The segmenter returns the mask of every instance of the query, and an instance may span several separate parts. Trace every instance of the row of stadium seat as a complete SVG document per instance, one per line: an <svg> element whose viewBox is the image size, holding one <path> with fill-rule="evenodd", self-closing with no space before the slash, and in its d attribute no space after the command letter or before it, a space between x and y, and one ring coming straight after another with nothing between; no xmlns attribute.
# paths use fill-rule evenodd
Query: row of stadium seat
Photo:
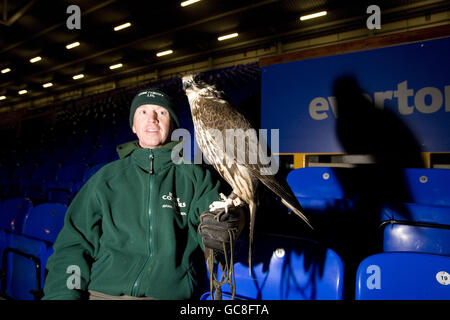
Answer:
<svg viewBox="0 0 450 320"><path fill-rule="evenodd" d="M346 277L350 277L355 275L346 273L344 260L332 249L324 247L318 243L305 239L282 237L278 235L265 235L255 239L254 263L250 275L245 255L239 257L234 266L236 289L234 298L238 300L341 300L345 298L344 281ZM441 255L414 252L410 251L398 251L377 253L366 258L360 263L356 274L355 295L355 300L450 300L449 286L450 280L450 257ZM229 300L232 296L229 285L225 283L222 287L222 299ZM201 300L210 300L213 293L207 292L201 296ZM222 274L218 269L218 280Z"/></svg>
<svg viewBox="0 0 450 320"><path fill-rule="evenodd" d="M403 212L391 206L383 208L378 219L383 232L383 242L381 251L364 259L357 270L356 291L355 299L406 299L410 298L427 299L449 298L445 293L439 291L444 285L437 280L440 276L442 283L446 281L450 253L448 247L450 231L450 206L445 206L449 198L444 196L433 200L435 193L422 190L415 200L426 204L408 203L404 204L410 214L406 218ZM259 299L340 299L344 298L343 285L345 260L333 249L310 239L293 238L270 235L255 240L255 254L251 277L248 273L248 264L237 256L235 269L238 286L237 297ZM331 182L336 180L334 175L336 168L303 168L291 172L288 179L295 193L304 195L298 198L307 211L317 213L317 207L326 212L332 209L329 205L334 203L325 197L334 193L325 189L336 188ZM25 227L28 215L33 205L28 199L8 199L1 204L1 215L2 243L15 243L11 235L25 232L25 236L29 236L30 227ZM449 172L436 169L406 169L407 174L415 174L419 181L419 187L423 188L422 182L426 180L432 190L439 190L446 187L449 181L444 176ZM421 272L427 273L430 280L430 273L435 272L435 276L429 284L437 288L424 290L417 287L417 282L395 286L396 281L407 281L406 278ZM292 179L298 175L306 189L302 191L302 186L296 186ZM410 266L400 275L395 265L403 264ZM432 175L442 173L439 177L440 186L432 185L437 181ZM313 174L320 179L306 178L299 173L307 175ZM326 192L321 195L313 192L314 188ZM404 288L403 293L398 290L393 292L394 288ZM345 211L355 207L347 204ZM439 206L432 206L434 200L438 201ZM39 227L48 234L49 228ZM381 271L383 275L383 285L380 284ZM8 296L15 295L9 291ZM22 248L25 253L29 249ZM342 210L342 204L337 205ZM386 289L384 293L379 288ZM429 266L429 270L424 267Z"/></svg>
<svg viewBox="0 0 450 320"><path fill-rule="evenodd" d="M391 204L382 208L378 218L379 225L382 232L382 250L366 258L361 262L357 271L357 288L355 299L382 298L418 298L423 299L430 298L449 297L438 290L444 286L436 280L440 275L444 282L448 268L450 235L450 206L449 195L442 194L438 197L440 190L448 190L449 181L449 172L441 169L404 169L405 175L409 177L409 187L416 203L399 203L401 210ZM236 277L239 284L237 298L270 299L342 299L344 295L343 286L345 260L333 248L309 239L290 238L271 235L255 240L255 264L249 277L247 264L243 259L235 265ZM291 171L287 180L307 212L311 214L333 214L336 208L345 213L355 210L357 199L346 199L337 178L336 171L352 169L334 168L304 168ZM1 224L3 243L15 243L10 235L20 233L30 229L25 226L26 217L34 205L29 200L23 199L8 199L1 204ZM409 287L403 284L404 292L392 292L395 281L407 281L397 273L395 266L403 263L409 266L408 272L404 271L406 277L416 273L421 269L425 272L424 266L431 266L430 272L436 270L433 284L436 288L424 295L417 288L417 282L412 282ZM388 284L379 285L382 270L384 279ZM386 296L381 293L380 288L386 288ZM410 264L410 260L416 263Z"/></svg>
<svg viewBox="0 0 450 320"><path fill-rule="evenodd" d="M28 166L17 167L10 176L4 176L0 181L0 187L2 198L25 197L29 198L36 202L56 202L68 205L76 194L87 180L107 162L96 163L89 167L87 163L68 163L61 166L57 163L53 161L48 161L39 166L30 165Z"/></svg>
<svg viewBox="0 0 450 320"><path fill-rule="evenodd" d="M53 252L52 246L63 225L67 206L57 203L43 203L34 207L30 200L25 198L16 198L7 200L0 204L0 275L1 295L18 300L41 299L45 276L45 266L48 258Z"/></svg>
<svg viewBox="0 0 450 320"><path fill-rule="evenodd" d="M377 220L382 242L376 251L358 261L357 270L346 268L347 257L343 257L333 249L341 251L339 245L328 246L311 240L277 235L264 235L255 240L254 265L250 276L245 254L237 257L235 267L236 299L343 299L345 295L344 284L354 283L355 289L354 298L358 300L385 299L420 299L446 300L450 299L450 199L450 171L441 169L402 169L410 195L410 199L398 199L397 203L389 202L379 210ZM363 171L346 168L313 167L294 170L289 173L287 180L305 210L313 219L317 215L325 215L342 214L343 224L350 224L350 220L365 212L352 213L360 208L357 195L348 195L339 178L344 174L363 174ZM229 299L231 295L230 287L226 284L223 288L222 298ZM339 234L335 234L329 243L339 243ZM210 299L212 292L203 294L202 299ZM357 238L351 238L354 243L361 240ZM324 220L333 221L331 216ZM359 229L365 226L356 224ZM348 282L348 277L355 278ZM218 279L222 275L219 270ZM333 228L340 228L334 224Z"/></svg>

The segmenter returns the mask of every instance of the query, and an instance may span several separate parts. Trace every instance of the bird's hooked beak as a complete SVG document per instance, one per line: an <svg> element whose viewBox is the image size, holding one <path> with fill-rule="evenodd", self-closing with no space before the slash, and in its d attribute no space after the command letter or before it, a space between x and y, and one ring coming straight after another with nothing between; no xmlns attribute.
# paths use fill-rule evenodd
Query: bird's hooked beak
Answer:
<svg viewBox="0 0 450 320"><path fill-rule="evenodd" d="M191 75L187 75L189 76L185 76L182 78L182 82L183 90L187 91L185 90L189 89L193 89L194 85L194 77Z"/></svg>

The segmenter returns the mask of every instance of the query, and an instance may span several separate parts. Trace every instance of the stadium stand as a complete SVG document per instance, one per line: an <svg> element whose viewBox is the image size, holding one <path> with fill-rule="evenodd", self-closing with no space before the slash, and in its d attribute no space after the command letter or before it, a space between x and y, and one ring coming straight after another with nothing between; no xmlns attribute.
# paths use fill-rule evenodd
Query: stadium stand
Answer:
<svg viewBox="0 0 450 320"><path fill-rule="evenodd" d="M348 289L359 299L449 299L447 287L435 280L440 271L448 271L450 212L449 169L403 169L398 172L399 184L394 183L382 196L388 195L401 184L408 192L401 190L391 199L377 198L380 184L373 189L361 190L360 185L377 177L357 174L355 168L310 167L293 170L287 175L287 181L317 230L313 238L303 239L294 236L266 235L255 239L252 275L248 273L247 248L238 248L235 267L238 299L281 299L320 300L349 299ZM0 193L1 201L0 232L0 253L9 248L6 261L2 261L1 283L4 295L12 299L39 299L45 275L45 264L56 236L62 225L62 216L76 193L102 166L118 159L116 147L121 144L136 139L129 126L128 115L131 100L138 91L149 86L158 87L172 96L180 112L181 127L188 129L193 137L193 127L188 103L179 78L175 77L130 88L122 88L67 102L52 119L37 119L29 122L29 129L24 125L21 136L7 141L9 150L0 160ZM259 106L261 70L255 62L201 73L205 79L213 82L228 95L231 102L258 127L260 119ZM367 282L372 274L367 272L371 265L379 265L381 272L381 289L368 289ZM18 206L17 197L27 197L22 208L24 212L15 214L12 208ZM379 238L375 239L376 245L365 240L372 238L371 228L379 231ZM425 271L417 283L409 283L406 277L419 277L420 267ZM386 184L388 174L384 174L377 183ZM224 286L223 299L229 297L230 291ZM406 270L404 274L394 268L396 264ZM205 293L201 299L210 299L209 293ZM24 214L33 208L33 214ZM421 294L419 288L426 288ZM346 267L355 265L354 269Z"/></svg>

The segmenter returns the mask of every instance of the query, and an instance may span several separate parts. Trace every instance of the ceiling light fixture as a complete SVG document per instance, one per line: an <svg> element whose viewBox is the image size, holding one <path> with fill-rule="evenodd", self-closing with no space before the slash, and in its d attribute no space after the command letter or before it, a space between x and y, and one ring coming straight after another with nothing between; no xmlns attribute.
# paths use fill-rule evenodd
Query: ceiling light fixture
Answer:
<svg viewBox="0 0 450 320"><path fill-rule="evenodd" d="M2 70L1 71L2 74L10 72L12 70L10 68L6 68Z"/></svg>
<svg viewBox="0 0 450 320"><path fill-rule="evenodd" d="M131 26L131 23L127 22L128 23L125 23L121 25L114 27L114 31L118 31L129 27Z"/></svg>
<svg viewBox="0 0 450 320"><path fill-rule="evenodd" d="M300 17L301 22L302 21L311 19L327 15L327 11L322 11L320 12L319 12L303 16Z"/></svg>
<svg viewBox="0 0 450 320"><path fill-rule="evenodd" d="M35 57L29 60L31 63L34 63L39 61L43 59L39 56L38 56L36 57Z"/></svg>
<svg viewBox="0 0 450 320"><path fill-rule="evenodd" d="M79 42L76 42L66 45L66 49L70 49L69 50L76 47L80 45L80 44Z"/></svg>
<svg viewBox="0 0 450 320"><path fill-rule="evenodd" d="M200 1L201 0L186 0L188 1L184 1L179 4L183 7L185 7Z"/></svg>
<svg viewBox="0 0 450 320"><path fill-rule="evenodd" d="M76 80L80 79L84 77L84 74L79 74L72 77L74 78L72 79Z"/></svg>
<svg viewBox="0 0 450 320"><path fill-rule="evenodd" d="M2 100L6 99L6 96L0 96L0 100Z"/></svg>
<svg viewBox="0 0 450 320"><path fill-rule="evenodd" d="M165 51L159 52L155 55L158 57L164 56L167 55L171 54L174 52L171 50L167 50Z"/></svg>
<svg viewBox="0 0 450 320"><path fill-rule="evenodd" d="M53 86L54 85L50 82L48 83L43 84L43 87L46 88Z"/></svg>
<svg viewBox="0 0 450 320"><path fill-rule="evenodd" d="M26 94L28 91L24 89L25 90L21 90L17 93L20 95Z"/></svg>
<svg viewBox="0 0 450 320"><path fill-rule="evenodd" d="M119 64L115 64L108 67L112 70L114 69L121 68L123 66L122 63L117 63Z"/></svg>
<svg viewBox="0 0 450 320"><path fill-rule="evenodd" d="M218 37L218 41L221 41L237 37L238 35L238 33L234 33L230 34Z"/></svg>

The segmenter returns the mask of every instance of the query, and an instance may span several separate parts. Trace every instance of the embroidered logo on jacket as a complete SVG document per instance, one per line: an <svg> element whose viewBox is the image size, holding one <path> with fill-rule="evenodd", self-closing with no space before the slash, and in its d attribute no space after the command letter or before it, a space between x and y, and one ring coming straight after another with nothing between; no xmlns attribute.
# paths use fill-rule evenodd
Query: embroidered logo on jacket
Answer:
<svg viewBox="0 0 450 320"><path fill-rule="evenodd" d="M171 192L170 191L168 195L163 195L161 198L164 200L169 201L170 205L166 203L162 205L162 208L170 208L175 209L180 212L181 215L186 215L186 212L182 211L181 212L181 208L185 208L186 207L186 203L180 201L180 198L175 198Z"/></svg>

